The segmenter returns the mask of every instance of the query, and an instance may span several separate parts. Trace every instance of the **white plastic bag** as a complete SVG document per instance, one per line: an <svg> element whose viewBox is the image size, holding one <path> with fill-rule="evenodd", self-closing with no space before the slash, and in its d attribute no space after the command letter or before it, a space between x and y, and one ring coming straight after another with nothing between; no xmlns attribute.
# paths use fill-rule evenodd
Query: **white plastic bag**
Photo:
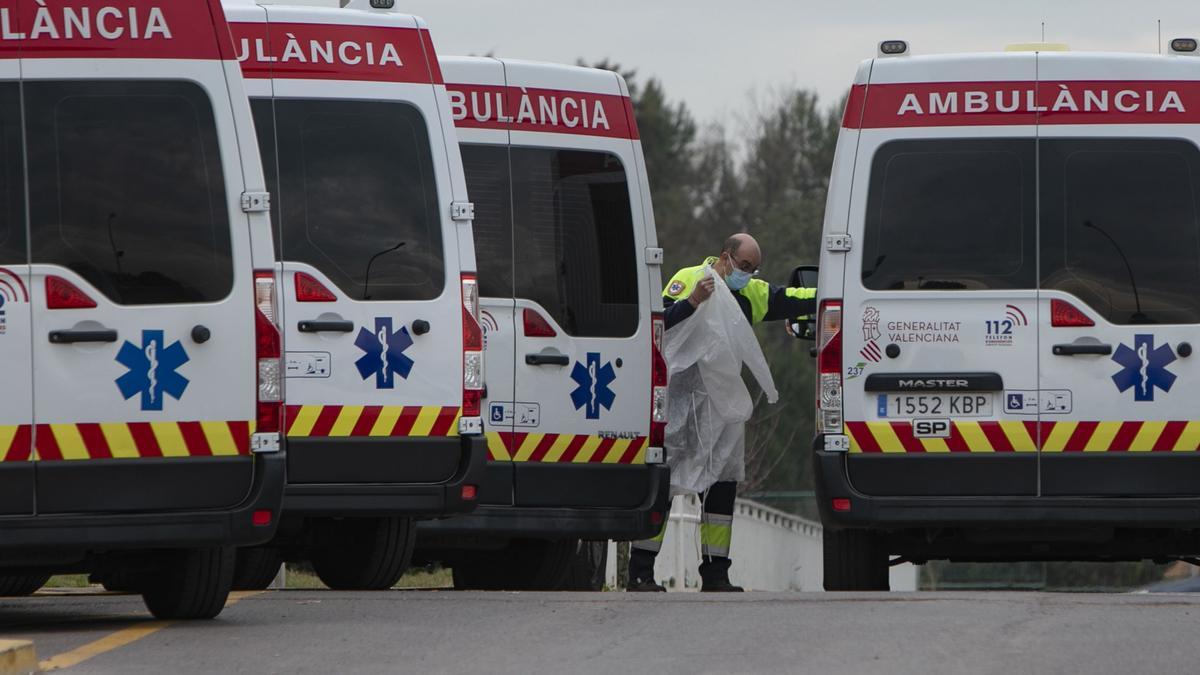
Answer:
<svg viewBox="0 0 1200 675"><path fill-rule="evenodd" d="M743 364L749 369L771 403L777 402L778 395L767 363L750 324L734 297L723 287L724 283L709 266L704 273L715 280L714 293L689 317L664 333L664 356L670 376L668 395L668 418L665 441L673 494L699 493L718 481L739 481L744 479L744 424L753 414L753 402L741 376Z"/></svg>

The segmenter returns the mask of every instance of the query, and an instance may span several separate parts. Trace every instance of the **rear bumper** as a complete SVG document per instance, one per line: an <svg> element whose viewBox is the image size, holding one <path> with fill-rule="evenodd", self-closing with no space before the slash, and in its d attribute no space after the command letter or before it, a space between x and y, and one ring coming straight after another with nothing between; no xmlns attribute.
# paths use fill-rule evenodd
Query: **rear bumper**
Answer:
<svg viewBox="0 0 1200 675"><path fill-rule="evenodd" d="M669 469L664 465L646 465L638 468L644 478L643 487L638 500L632 504L605 490L605 475L601 473L590 478L591 489L582 489L578 482L583 474L578 475L571 481L576 487L570 506L551 505L552 497L565 501L560 492L565 481L555 480L554 467L526 467L539 470L536 476L540 488L528 505L483 504L469 515L420 523L418 548L428 545L438 546L452 538L481 539L501 539L524 538L552 539L635 540L655 536L661 527L662 519L670 504ZM520 478L516 490L521 493ZM628 505L613 506L623 501ZM564 474L569 467L561 467Z"/></svg>
<svg viewBox="0 0 1200 675"><path fill-rule="evenodd" d="M287 516L397 516L436 517L469 512L475 508L476 500L463 500L462 489L465 484L479 486L483 482L487 456L486 440L482 435L445 437L436 439L421 439L420 453L404 454L401 459L413 458L413 462L422 462L421 456L437 456L440 462L449 455L453 461L453 472L447 480L436 482L338 482L334 483L288 482L284 498L284 510Z"/></svg>
<svg viewBox="0 0 1200 675"><path fill-rule="evenodd" d="M245 499L233 509L88 515L84 514L49 514L0 518L0 559L7 557L6 553L30 554L33 550L45 550L93 553L113 550L191 548L219 546L249 546L266 542L274 536L278 524L285 477L285 458L283 453L257 454L253 481ZM270 510L273 516L268 526L254 526L251 515L257 510Z"/></svg>
<svg viewBox="0 0 1200 675"><path fill-rule="evenodd" d="M1147 497L1030 496L974 495L939 496L880 496L863 494L852 486L847 470L847 454L813 450L817 499L822 523L827 527L837 529L850 528L888 530L919 528L1058 528L1063 529L1101 527L1139 529L1200 529L1200 485L1195 486L1197 496ZM850 510L834 512L831 501L836 498L849 498Z"/></svg>

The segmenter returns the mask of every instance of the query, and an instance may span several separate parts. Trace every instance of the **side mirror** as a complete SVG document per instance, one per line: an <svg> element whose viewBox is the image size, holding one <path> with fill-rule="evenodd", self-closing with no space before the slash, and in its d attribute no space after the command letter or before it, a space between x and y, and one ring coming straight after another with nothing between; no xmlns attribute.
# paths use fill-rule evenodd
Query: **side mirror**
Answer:
<svg viewBox="0 0 1200 675"><path fill-rule="evenodd" d="M803 265L795 267L790 276L788 286L793 287L816 288L818 279L819 267L815 265ZM789 334L798 339L802 339L811 341L815 340L815 315L808 317L802 321L792 320L788 321Z"/></svg>

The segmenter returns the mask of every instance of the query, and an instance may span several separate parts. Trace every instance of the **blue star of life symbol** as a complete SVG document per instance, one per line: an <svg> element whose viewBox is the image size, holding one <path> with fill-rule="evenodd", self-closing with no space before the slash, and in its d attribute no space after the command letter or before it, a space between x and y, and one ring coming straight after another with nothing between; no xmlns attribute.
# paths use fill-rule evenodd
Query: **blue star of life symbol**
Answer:
<svg viewBox="0 0 1200 675"><path fill-rule="evenodd" d="M189 383L188 379L177 372L178 368L189 361L186 351L178 340L165 347L164 330L143 330L141 347L126 340L118 352L115 360L129 371L115 380L116 384L125 401L140 393L140 410L162 411L164 395L180 400Z"/></svg>
<svg viewBox="0 0 1200 675"><path fill-rule="evenodd" d="M1122 370L1111 376L1120 393L1134 387L1134 401L1153 401L1155 387L1168 393L1177 377L1165 367L1177 358L1168 343L1154 348L1154 336L1149 334L1136 334L1133 349L1121 343L1111 359L1122 366Z"/></svg>
<svg viewBox="0 0 1200 675"><path fill-rule="evenodd" d="M615 399L615 393L609 387L616 376L611 362L600 365L600 354L596 352L588 352L586 356L586 365L577 361L570 376L578 385L570 396L575 409L585 408L586 419L598 419L600 415L600 407L610 411Z"/></svg>
<svg viewBox="0 0 1200 675"><path fill-rule="evenodd" d="M391 317L376 317L375 322L375 329L373 333L363 326L355 339L355 346L365 353L354 363L361 377L365 380L374 375L376 389L390 389L394 387L394 375L398 374L406 380L415 362L403 352L413 344L413 340L406 327L402 326L399 331L394 331Z"/></svg>

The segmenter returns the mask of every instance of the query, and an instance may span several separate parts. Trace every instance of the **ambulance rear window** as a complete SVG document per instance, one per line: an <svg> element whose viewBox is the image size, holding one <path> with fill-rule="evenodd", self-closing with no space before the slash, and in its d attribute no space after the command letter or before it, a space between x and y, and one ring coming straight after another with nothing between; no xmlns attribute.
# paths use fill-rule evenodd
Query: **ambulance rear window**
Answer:
<svg viewBox="0 0 1200 675"><path fill-rule="evenodd" d="M25 234L23 164L21 141L19 91L17 83L2 83L0 87L0 264L23 265L28 261ZM0 293L0 301L4 295Z"/></svg>
<svg viewBox="0 0 1200 675"><path fill-rule="evenodd" d="M881 147L872 161L861 275L864 286L873 290L966 290L1035 288L1036 278L1035 144L1032 139L897 140Z"/></svg>
<svg viewBox="0 0 1200 675"><path fill-rule="evenodd" d="M24 83L32 258L35 264L61 265L75 271L115 303L130 305L207 302L227 297L233 282L229 217L217 133L210 100L202 88L194 83L167 81L37 81Z"/></svg>
<svg viewBox="0 0 1200 675"><path fill-rule="evenodd" d="M445 283L441 220L429 136L422 112L408 103L388 101L316 100L275 100L274 130L267 126L271 117L263 112L269 101L256 102L256 123L260 139L274 138L274 153L269 142L260 142L267 162L275 155L279 163L266 171L273 187L272 216L281 238L281 255L285 261L308 263L322 272L352 299L381 301L426 300L441 296Z"/></svg>
<svg viewBox="0 0 1200 675"><path fill-rule="evenodd" d="M1172 139L1043 139L1041 143L1041 186L1042 288L1066 291L1085 302L1110 322L1124 324L1200 323L1200 150L1191 142Z"/></svg>
<svg viewBox="0 0 1200 675"><path fill-rule="evenodd" d="M461 150L469 197L475 207L475 216L472 226L481 296L507 298L513 295L513 277L511 187L509 172L509 152L507 146L472 145L463 144Z"/></svg>
<svg viewBox="0 0 1200 675"><path fill-rule="evenodd" d="M636 333L639 323L637 271L632 212L626 172L617 156L603 152L513 147L511 151L516 297L538 302L570 335L593 337L628 337Z"/></svg>

